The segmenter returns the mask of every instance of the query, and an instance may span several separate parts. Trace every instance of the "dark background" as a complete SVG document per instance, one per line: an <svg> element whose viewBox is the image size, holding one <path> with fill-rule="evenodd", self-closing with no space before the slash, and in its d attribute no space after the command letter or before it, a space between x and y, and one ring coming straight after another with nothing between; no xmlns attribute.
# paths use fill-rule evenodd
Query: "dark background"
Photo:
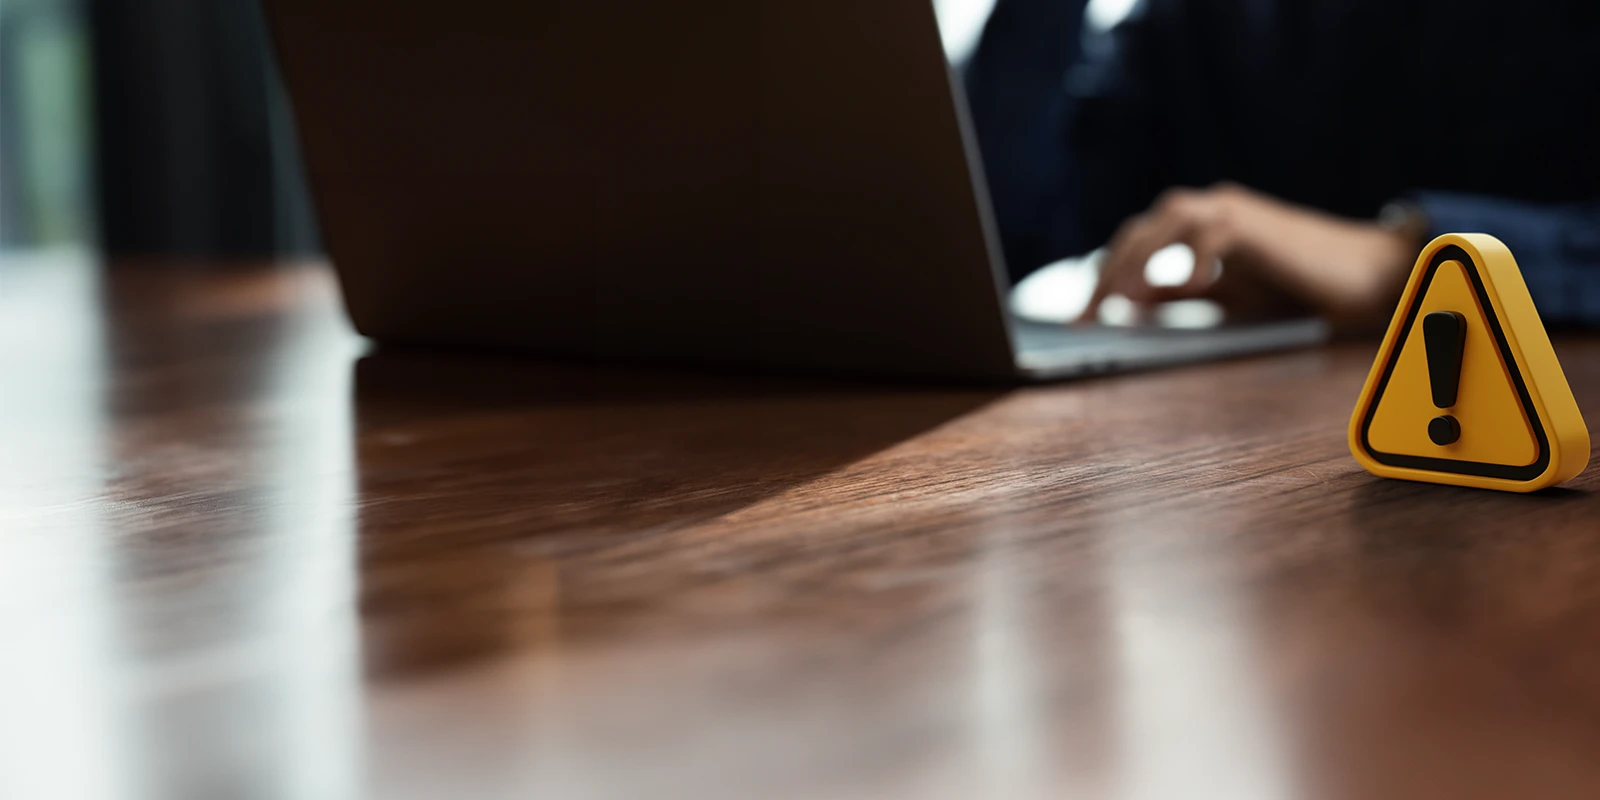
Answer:
<svg viewBox="0 0 1600 800"><path fill-rule="evenodd" d="M313 214L300 172L288 106L277 77L257 0L8 0L0 6L0 247L27 248L64 244L92 244L112 255L153 254L210 257L256 257L313 254L318 250Z"/></svg>

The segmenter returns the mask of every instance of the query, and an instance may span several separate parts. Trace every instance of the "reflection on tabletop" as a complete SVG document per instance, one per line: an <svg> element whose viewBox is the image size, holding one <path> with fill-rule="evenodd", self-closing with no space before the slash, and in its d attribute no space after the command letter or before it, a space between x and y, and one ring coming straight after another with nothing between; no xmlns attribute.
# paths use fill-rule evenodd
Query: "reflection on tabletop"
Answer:
<svg viewBox="0 0 1600 800"><path fill-rule="evenodd" d="M935 798L1592 798L1600 784L1599 688L1597 479L1582 476L1565 492L1529 497L1372 480L1348 458L1342 428L1372 353L1353 345L1122 378L1026 389L900 386L619 369L372 348L347 329L330 273L320 265L222 271L98 270L85 260L50 268L0 261L0 371L9 390L0 394L0 629L8 633L0 678L0 796L8 798ZM1600 340L1568 339L1557 344L1580 400L1600 398Z"/></svg>

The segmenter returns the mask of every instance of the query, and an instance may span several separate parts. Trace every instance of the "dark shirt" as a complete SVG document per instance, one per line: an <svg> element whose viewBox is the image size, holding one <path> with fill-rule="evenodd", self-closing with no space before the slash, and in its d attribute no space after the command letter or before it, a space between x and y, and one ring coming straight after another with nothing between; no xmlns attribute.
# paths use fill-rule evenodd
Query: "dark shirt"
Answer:
<svg viewBox="0 0 1600 800"><path fill-rule="evenodd" d="M1077 172L1077 213L1060 219L1063 250L1084 251L1105 242L1122 220L1145 209L1164 188L1233 181L1290 201L1354 218L1372 218L1390 200L1413 198L1430 215L1434 230L1495 234L1511 246L1546 321L1600 323L1600 3L1588 0L1146 0L1138 11L1086 54L1064 81L1074 110L1060 145Z"/></svg>
<svg viewBox="0 0 1600 800"><path fill-rule="evenodd" d="M997 0L973 58L964 67L969 106L985 168L992 207L1000 230L1007 264L1015 280L1034 268L1062 256L1077 243L1068 240L1078 214L1076 204L1079 180L1064 146L1063 127L1073 113L1074 98L1064 91L1063 79L1080 60L1086 0Z"/></svg>

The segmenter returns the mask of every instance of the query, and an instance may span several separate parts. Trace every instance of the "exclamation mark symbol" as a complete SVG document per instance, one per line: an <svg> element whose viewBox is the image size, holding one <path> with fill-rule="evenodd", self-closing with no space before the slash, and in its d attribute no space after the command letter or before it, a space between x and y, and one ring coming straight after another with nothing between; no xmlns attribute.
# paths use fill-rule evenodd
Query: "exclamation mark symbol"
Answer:
<svg viewBox="0 0 1600 800"><path fill-rule="evenodd" d="M1466 322L1463 314L1447 311L1428 313L1423 320L1423 329L1433 405L1442 410L1451 409L1457 402L1460 374L1464 349ZM1441 447L1460 440L1461 426L1454 416L1445 414L1434 418L1428 424L1429 439Z"/></svg>

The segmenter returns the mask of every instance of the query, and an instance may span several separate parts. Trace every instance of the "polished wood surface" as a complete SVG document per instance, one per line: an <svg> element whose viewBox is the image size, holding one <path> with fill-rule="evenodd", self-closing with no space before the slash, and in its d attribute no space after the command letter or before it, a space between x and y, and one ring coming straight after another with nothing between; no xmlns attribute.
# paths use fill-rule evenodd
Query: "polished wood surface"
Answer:
<svg viewBox="0 0 1600 800"><path fill-rule="evenodd" d="M594 369L491 357L372 350L344 324L331 274L316 264L217 269L43 259L0 263L0 798L14 798L1446 798L1600 797L1600 480L1593 469L1564 488L1529 497L1377 480L1360 471L1344 449L1345 424L1375 345L1368 343L1056 386L1006 390ZM1600 418L1600 339L1560 337L1556 344L1584 412Z"/></svg>

